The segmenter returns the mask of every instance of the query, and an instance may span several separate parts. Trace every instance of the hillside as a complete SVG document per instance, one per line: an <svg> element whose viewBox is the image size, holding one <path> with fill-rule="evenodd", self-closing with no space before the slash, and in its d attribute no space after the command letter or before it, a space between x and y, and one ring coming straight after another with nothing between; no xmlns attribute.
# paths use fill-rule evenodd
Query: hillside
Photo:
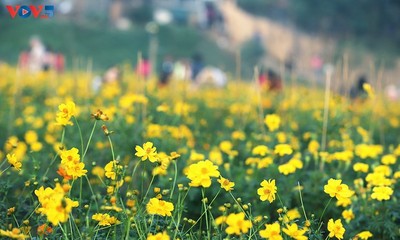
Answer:
<svg viewBox="0 0 400 240"><path fill-rule="evenodd" d="M93 68L99 70L104 69L112 65L127 62L135 65L138 52L147 54L149 46L150 36L146 31L144 26L137 26L130 30L126 31L120 31L107 27L95 25L88 25L66 22L61 20L51 21L46 21L34 19L29 19L25 20L21 19L8 19L0 21L0 27L1 31L0 38L0 60L7 62L11 64L16 64L18 60L18 54L22 51L28 49L30 36L36 35L40 36L45 44L55 51L61 52L65 54L67 59L67 67L71 68L74 60L80 59L85 67L90 58L93 62ZM160 28L157 36L158 48L158 63L165 54L171 54L176 58L190 58L194 52L201 52L204 56L205 61L210 64L217 65L225 69L234 69L234 61L231 54L221 49L204 35L194 29L180 26L166 26Z"/></svg>

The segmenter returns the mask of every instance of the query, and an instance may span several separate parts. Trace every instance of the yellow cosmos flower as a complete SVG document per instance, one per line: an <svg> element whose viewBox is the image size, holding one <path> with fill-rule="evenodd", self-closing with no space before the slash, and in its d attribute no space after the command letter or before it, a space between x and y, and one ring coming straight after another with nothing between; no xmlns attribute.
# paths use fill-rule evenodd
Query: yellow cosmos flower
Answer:
<svg viewBox="0 0 400 240"><path fill-rule="evenodd" d="M362 172L367 173L369 168L369 165L364 163L355 163L353 166L353 170L356 172Z"/></svg>
<svg viewBox="0 0 400 240"><path fill-rule="evenodd" d="M331 218L328 222L328 226L327 226L329 233L329 237L331 238L335 237L340 240L341 239L343 239L343 236L345 232L345 228L343 226L341 222L341 219L339 219L335 221L332 219Z"/></svg>
<svg viewBox="0 0 400 240"><path fill-rule="evenodd" d="M30 130L26 132L24 136L26 143L30 144L30 145L38 141L38 136L36 132L31 130Z"/></svg>
<svg viewBox="0 0 400 240"><path fill-rule="evenodd" d="M391 187L383 186L379 186L381 187L374 187L373 189L373 193L371 194L371 198L380 201L385 200L389 200L391 195L393 194L393 189L389 188Z"/></svg>
<svg viewBox="0 0 400 240"><path fill-rule="evenodd" d="M300 218L301 216L297 208L293 208L295 209L288 210L286 214L284 215L283 220L284 223L287 223L296 219Z"/></svg>
<svg viewBox="0 0 400 240"><path fill-rule="evenodd" d="M227 234L232 235L230 234L240 235L243 233L247 233L252 226L252 224L250 220L245 220L245 214L242 212L241 212L237 214L232 213L227 216L226 221L226 222L228 226L225 231L226 231Z"/></svg>
<svg viewBox="0 0 400 240"><path fill-rule="evenodd" d="M120 223L117 218L106 213L107 214L103 214L97 213L92 216L92 219L99 222L98 225L101 226L109 226L111 225Z"/></svg>
<svg viewBox="0 0 400 240"><path fill-rule="evenodd" d="M224 178L221 176L220 175L220 179L216 180L221 184L221 188L225 189L227 191L231 191L235 185L235 183L228 180L229 179Z"/></svg>
<svg viewBox="0 0 400 240"><path fill-rule="evenodd" d="M375 96L374 90L373 89L371 85L367 83L364 83L362 87L363 87L363 88L367 94L369 98L373 99Z"/></svg>
<svg viewBox="0 0 400 240"><path fill-rule="evenodd" d="M68 125L72 125L74 124L70 121L71 117L75 115L76 114L76 110L75 103L71 101L69 101L65 104L60 104L58 107L59 111L56 115L56 123L59 125L65 126Z"/></svg>
<svg viewBox="0 0 400 240"><path fill-rule="evenodd" d="M80 158L79 151L76 147L71 149L62 151L60 155L61 157L61 163L60 168L62 168L66 175L72 177L70 178L75 179L84 175L88 172L84 169L85 165L84 163L80 161Z"/></svg>
<svg viewBox="0 0 400 240"><path fill-rule="evenodd" d="M68 192L71 186L67 185L61 186L58 182L54 189L48 187L46 190L43 186L34 192L40 202L41 206L37 211L42 214L47 216L48 221L54 225L58 225L58 223L63 223L67 221L71 212L73 207L78 207L80 202L73 201L65 196L65 192Z"/></svg>
<svg viewBox="0 0 400 240"><path fill-rule="evenodd" d="M350 210L344 210L342 213L342 217L348 222L355 218L354 214L352 210L353 209L348 209Z"/></svg>
<svg viewBox="0 0 400 240"><path fill-rule="evenodd" d="M260 185L263 187L259 188L258 187L257 193L260 197L261 202L262 201L264 201L268 200L271 204L275 199L275 195L277 191L277 188L275 184L275 180L271 180L263 180Z"/></svg>
<svg viewBox="0 0 400 240"><path fill-rule="evenodd" d="M371 232L367 231L363 231L359 233L355 236L363 240L366 240L370 238L371 237L373 237L373 234Z"/></svg>
<svg viewBox="0 0 400 240"><path fill-rule="evenodd" d="M296 240L305 240L309 239L305 236L304 235L306 231L307 230L300 230L297 225L298 224L294 223L290 225L285 226L287 227L282 229L282 231L286 234L292 238Z"/></svg>
<svg viewBox="0 0 400 240"><path fill-rule="evenodd" d="M345 198L349 198L353 195L353 191L350 190L346 184L342 184L342 180L332 179L332 178L328 180L328 185L327 183L324 187L324 192L330 195L330 197L335 197L339 200Z"/></svg>
<svg viewBox="0 0 400 240"><path fill-rule="evenodd" d="M308 151L313 154L317 154L320 147L320 144L315 140L311 140L308 146Z"/></svg>
<svg viewBox="0 0 400 240"><path fill-rule="evenodd" d="M22 165L21 161L18 160L15 154L7 154L6 158L7 158L9 164L13 166L16 170L20 171L22 166Z"/></svg>
<svg viewBox="0 0 400 240"><path fill-rule="evenodd" d="M151 198L149 202L146 206L146 209L148 213L154 215L169 216L173 215L171 213L174 209L174 205L170 202L165 201L157 199L158 198Z"/></svg>
<svg viewBox="0 0 400 240"><path fill-rule="evenodd" d="M9 237L7 238L17 239L21 240L29 238L29 236L21 233L21 230L17 228L13 228L10 232L10 230L4 230L0 229L0 236Z"/></svg>
<svg viewBox="0 0 400 240"><path fill-rule="evenodd" d="M218 177L220 176L220 172L218 170L218 166L214 165L210 160L206 160L204 161L199 161L198 163L192 164L189 167L186 174L187 176L191 181L189 184L190 186L197 187L201 186L205 188L207 188L211 186L211 177Z"/></svg>
<svg viewBox="0 0 400 240"><path fill-rule="evenodd" d="M153 143L151 142L147 142L143 144L143 148L139 146L134 147L136 151L135 155L142 158L140 159L143 161L149 159L150 162L156 162L158 158L157 156L156 147L153 147Z"/></svg>
<svg viewBox="0 0 400 240"><path fill-rule="evenodd" d="M293 153L292 147L288 144L279 144L275 146L274 153L280 156L289 155Z"/></svg>
<svg viewBox="0 0 400 240"><path fill-rule="evenodd" d="M269 130L270 131L272 132L278 129L280 125L281 120L279 116L275 114L269 114L265 116L264 122L267 126Z"/></svg>
<svg viewBox="0 0 400 240"><path fill-rule="evenodd" d="M170 240L170 238L166 231L163 231L165 232L154 234L156 235L150 234L149 234L146 240Z"/></svg>
<svg viewBox="0 0 400 240"><path fill-rule="evenodd" d="M280 226L278 222L276 222L272 224L267 224L265 225L266 229L260 231L259 233L261 237L266 239L273 240L283 240L283 239L280 233L281 231Z"/></svg>
<svg viewBox="0 0 400 240"><path fill-rule="evenodd" d="M375 173L370 173L366 176L365 180L370 184L374 186L386 186L391 185L391 181L390 179L385 177L385 173L379 172L373 172Z"/></svg>
<svg viewBox="0 0 400 240"><path fill-rule="evenodd" d="M397 160L396 156L393 154L386 154L388 155L384 155L381 160L382 164L388 165L395 164Z"/></svg>
<svg viewBox="0 0 400 240"><path fill-rule="evenodd" d="M267 146L263 145L259 145L255 147L254 147L252 151L252 154L255 155L265 156L268 152L269 154L269 150Z"/></svg>
<svg viewBox="0 0 400 240"><path fill-rule="evenodd" d="M122 168L122 166L119 166L117 161L115 160L111 161L104 167L105 172L105 176L110 179L115 180L117 175L118 169Z"/></svg>

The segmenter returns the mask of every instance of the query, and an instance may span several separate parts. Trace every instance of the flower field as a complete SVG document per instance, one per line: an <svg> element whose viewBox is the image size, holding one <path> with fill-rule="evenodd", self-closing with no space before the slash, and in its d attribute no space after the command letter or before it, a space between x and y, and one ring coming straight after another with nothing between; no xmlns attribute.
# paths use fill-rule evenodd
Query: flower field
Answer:
<svg viewBox="0 0 400 240"><path fill-rule="evenodd" d="M51 72L34 75L24 74L9 66L1 65L0 73L0 237L20 239L282 239L400 239L399 169L400 145L400 103L387 101L367 85L368 97L353 101L332 92L328 101L323 90L308 88L287 83L283 92L277 93L258 88L251 83L232 80L225 89L215 89L206 86L195 90L185 82L175 82L159 89L154 78L146 83L127 70L119 82L105 84L97 93L91 89L91 76L84 72L69 72L59 75Z"/></svg>

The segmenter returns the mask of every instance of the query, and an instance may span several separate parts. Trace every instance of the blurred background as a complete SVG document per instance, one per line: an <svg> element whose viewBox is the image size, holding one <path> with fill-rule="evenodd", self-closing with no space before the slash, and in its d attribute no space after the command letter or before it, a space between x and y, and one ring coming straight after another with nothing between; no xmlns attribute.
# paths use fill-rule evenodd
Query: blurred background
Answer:
<svg viewBox="0 0 400 240"><path fill-rule="evenodd" d="M286 79L294 76L298 79L306 81L324 82L323 71L327 64L334 67L336 75L340 77L342 82L353 82L361 73L371 79L381 77L386 84L398 84L400 80L400 1L394 0L338 0L334 1L322 0L297 1L293 0L123 0L60 0L56 1L36 0L3 0L0 4L0 61L14 65L21 63L21 53L29 51L32 38L40 39L47 51L59 54L63 57L65 69L79 70L102 71L119 64L124 64L135 68L139 58L148 58L152 65L153 73L157 72L166 56L176 59L192 60L195 55L200 56L205 65L212 65L226 72L229 76L246 80L252 78L254 66L273 70ZM5 5L55 5L55 16L47 19L11 17Z"/></svg>

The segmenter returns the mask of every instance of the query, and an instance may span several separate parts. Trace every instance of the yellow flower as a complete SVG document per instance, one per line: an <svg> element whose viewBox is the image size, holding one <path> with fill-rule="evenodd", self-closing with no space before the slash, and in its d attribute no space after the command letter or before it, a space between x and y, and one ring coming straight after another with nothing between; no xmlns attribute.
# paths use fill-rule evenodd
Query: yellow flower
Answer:
<svg viewBox="0 0 400 240"><path fill-rule="evenodd" d="M160 200L156 198L151 198L149 202L146 206L147 211L148 213L153 215L154 214L164 216L169 216L173 215L171 213L174 209L174 205L171 203L166 201Z"/></svg>
<svg viewBox="0 0 400 240"><path fill-rule="evenodd" d="M366 240L370 238L371 237L373 237L373 234L371 232L367 231L363 231L363 232L358 233L356 236L363 240Z"/></svg>
<svg viewBox="0 0 400 240"><path fill-rule="evenodd" d="M149 234L146 240L170 240L170 238L166 231L163 231L165 232L154 234L156 235L150 234Z"/></svg>
<svg viewBox="0 0 400 240"><path fill-rule="evenodd" d="M280 234L280 226L278 222L276 222L272 224L265 224L266 229L260 231L259 233L261 237L266 239L273 240L283 240L282 236Z"/></svg>
<svg viewBox="0 0 400 240"><path fill-rule="evenodd" d="M269 154L269 150L267 146L263 145L259 145L255 147L254 147L252 151L252 154L255 155L265 156L268 152Z"/></svg>
<svg viewBox="0 0 400 240"><path fill-rule="evenodd" d="M71 117L75 115L76 113L75 103L71 101L70 101L65 104L60 104L58 107L59 111L56 115L56 121L58 125L66 126L67 125L72 125L74 124L70 121Z"/></svg>
<svg viewBox="0 0 400 240"><path fill-rule="evenodd" d="M353 166L353 170L356 172L362 172L367 173L369 168L369 165L364 163L355 163Z"/></svg>
<svg viewBox="0 0 400 240"><path fill-rule="evenodd" d="M339 200L345 198L343 199L349 198L353 195L353 191L350 190L346 184L341 184L342 180L338 179L340 180L332 179L332 178L328 180L328 185L327 183L324 187L324 192L330 195L330 197L335 197Z"/></svg>
<svg viewBox="0 0 400 240"><path fill-rule="evenodd" d="M105 172L105 176L110 179L115 180L117 175L118 169L122 168L122 166L119 166L117 161L115 160L111 161L104 167Z"/></svg>
<svg viewBox="0 0 400 240"><path fill-rule="evenodd" d="M309 143L308 147L308 151L313 154L317 154L320 147L320 144L315 140L311 140Z"/></svg>
<svg viewBox="0 0 400 240"><path fill-rule="evenodd" d="M277 191L277 188L275 184L275 180L271 180L271 179L269 180L263 180L260 185L263 187L259 188L258 187L257 193L260 197L260 200L263 201L268 200L271 204L275 199L275 195Z"/></svg>
<svg viewBox="0 0 400 240"><path fill-rule="evenodd" d="M215 219L215 223L217 226L221 225L221 224L226 222L227 216L220 216Z"/></svg>
<svg viewBox="0 0 400 240"><path fill-rule="evenodd" d="M240 235L243 233L247 233L252 226L252 224L250 220L245 220L245 214L242 212L241 212L237 214L232 213L227 216L226 221L226 222L228 226L225 231L226 231L227 234L232 235L230 234Z"/></svg>
<svg viewBox="0 0 400 240"><path fill-rule="evenodd" d="M73 207L79 206L79 202L73 201L65 196L65 192L68 192L71 186L67 185L61 186L58 182L54 189L48 187L46 190L43 186L34 192L40 202L41 206L37 211L43 215L46 215L49 222L50 222L54 225L58 225L59 222L63 223L67 221L71 212Z"/></svg>
<svg viewBox="0 0 400 240"><path fill-rule="evenodd" d="M211 186L211 177L219 177L220 175L219 171L218 170L218 166L214 165L210 160L206 160L204 161L199 161L198 163L192 164L189 167L187 171L187 177L192 181L188 184L191 186L197 187L201 186L205 188L207 188Z"/></svg>
<svg viewBox="0 0 400 240"><path fill-rule="evenodd" d="M220 148L222 152L223 152L231 156L235 156L238 155L238 151L234 150L232 150L233 146L231 142L229 141L222 141L219 145Z"/></svg>
<svg viewBox="0 0 400 240"><path fill-rule="evenodd" d="M396 156L393 154L386 154L388 155L384 155L381 160L382 163L386 165L388 165L395 164L397 160Z"/></svg>
<svg viewBox="0 0 400 240"><path fill-rule="evenodd" d="M306 231L307 230L300 230L297 225L298 224L294 223L290 225L285 226L287 227L282 229L282 231L286 234L292 238L296 240L305 240L309 239L305 236L304 235Z"/></svg>
<svg viewBox="0 0 400 240"><path fill-rule="evenodd" d="M235 185L235 183L228 180L229 179L224 178L221 176L220 175L220 179L216 180L221 184L221 188L225 189L227 191L231 191Z"/></svg>
<svg viewBox="0 0 400 240"><path fill-rule="evenodd" d="M15 154L7 154L6 158L7 158L9 164L13 166L16 170L20 171L22 166L22 164L17 158Z"/></svg>
<svg viewBox="0 0 400 240"><path fill-rule="evenodd" d="M73 180L84 175L88 172L84 169L85 165L84 163L80 161L80 158L79 151L76 147L71 149L62 151L60 155L61 155L61 165L60 167L65 171L66 175L70 176Z"/></svg>
<svg viewBox="0 0 400 240"><path fill-rule="evenodd" d="M101 226L109 226L111 225L120 223L117 218L106 213L106 214L97 213L92 216L92 219L99 222L98 225Z"/></svg>
<svg viewBox="0 0 400 240"><path fill-rule="evenodd" d="M375 158L380 154L383 152L383 147L380 145L374 145L360 144L355 147L355 154L360 157L360 158L365 159L369 157L371 158Z"/></svg>
<svg viewBox="0 0 400 240"><path fill-rule="evenodd" d="M153 147L153 143L151 142L147 142L143 144L143 148L139 146L134 147L136 151L135 155L142 158L140 159L143 161L147 160L148 158L150 162L156 162L158 158L157 157L156 147Z"/></svg>
<svg viewBox="0 0 400 240"><path fill-rule="evenodd" d="M246 138L246 136L244 132L242 131L237 130L237 131L232 132L231 137L232 135L232 139L239 140L245 140Z"/></svg>
<svg viewBox="0 0 400 240"><path fill-rule="evenodd" d="M296 170L296 168L292 165L288 163L280 165L278 167L279 172L285 175L287 175L295 172Z"/></svg>
<svg viewBox="0 0 400 240"><path fill-rule="evenodd" d="M340 240L341 239L343 239L343 236L345 232L345 228L343 226L341 222L341 219L339 219L335 221L332 219L331 218L328 222L328 226L327 227L329 232L329 236L330 238L335 237Z"/></svg>
<svg viewBox="0 0 400 240"><path fill-rule="evenodd" d="M108 121L109 119L109 117L99 109L96 112L96 113L90 115L97 120Z"/></svg>
<svg viewBox="0 0 400 240"><path fill-rule="evenodd" d="M280 125L281 120L279 116L275 114L269 114L265 116L264 122L267 126L269 130L270 131L272 132L278 129Z"/></svg>
<svg viewBox="0 0 400 240"><path fill-rule="evenodd" d="M293 151L290 145L286 144L279 144L275 146L274 153L280 156L289 155L293 153Z"/></svg>
<svg viewBox="0 0 400 240"><path fill-rule="evenodd" d="M18 239L22 240L30 237L27 235L22 234L20 229L16 228L14 228L10 231L8 230L4 230L0 229L0 236L2 236L14 239Z"/></svg>
<svg viewBox="0 0 400 240"><path fill-rule="evenodd" d="M366 176L365 180L370 184L374 186L384 186L391 185L391 180L385 177L385 174L381 172L373 172L375 173L370 173Z"/></svg>
<svg viewBox="0 0 400 240"><path fill-rule="evenodd" d="M296 219L300 218L301 216L297 208L293 208L295 209L288 210L286 214L284 215L283 220L284 223L287 223Z"/></svg>
<svg viewBox="0 0 400 240"><path fill-rule="evenodd" d="M354 214L352 210L353 209L348 209L350 210L345 210L342 212L342 216L347 222L350 221L355 218Z"/></svg>
<svg viewBox="0 0 400 240"><path fill-rule="evenodd" d="M373 98L375 97L375 94L371 85L367 83L364 83L363 86L362 86L365 91L366 92L367 92L368 97L372 99Z"/></svg>
<svg viewBox="0 0 400 240"><path fill-rule="evenodd" d="M391 195L393 194L393 190L389 187L383 186L379 186L381 187L374 187L373 189L373 193L371 194L371 198L380 201L385 200L389 200Z"/></svg>
<svg viewBox="0 0 400 240"><path fill-rule="evenodd" d="M32 144L38 141L38 136L36 132L31 130L30 130L26 132L24 137L26 142L27 143L31 145Z"/></svg>
<svg viewBox="0 0 400 240"><path fill-rule="evenodd" d="M214 163L218 165L221 165L223 162L223 156L220 150L218 149L214 149L209 152L209 160L210 160ZM202 160L204 160L203 158Z"/></svg>
<svg viewBox="0 0 400 240"><path fill-rule="evenodd" d="M37 152L41 150L43 146L42 143L38 142L33 142L35 143L32 143L30 147L33 152Z"/></svg>
<svg viewBox="0 0 400 240"><path fill-rule="evenodd" d="M92 174L101 178L104 177L105 171L102 167L96 166L94 168L93 166L92 173Z"/></svg>

